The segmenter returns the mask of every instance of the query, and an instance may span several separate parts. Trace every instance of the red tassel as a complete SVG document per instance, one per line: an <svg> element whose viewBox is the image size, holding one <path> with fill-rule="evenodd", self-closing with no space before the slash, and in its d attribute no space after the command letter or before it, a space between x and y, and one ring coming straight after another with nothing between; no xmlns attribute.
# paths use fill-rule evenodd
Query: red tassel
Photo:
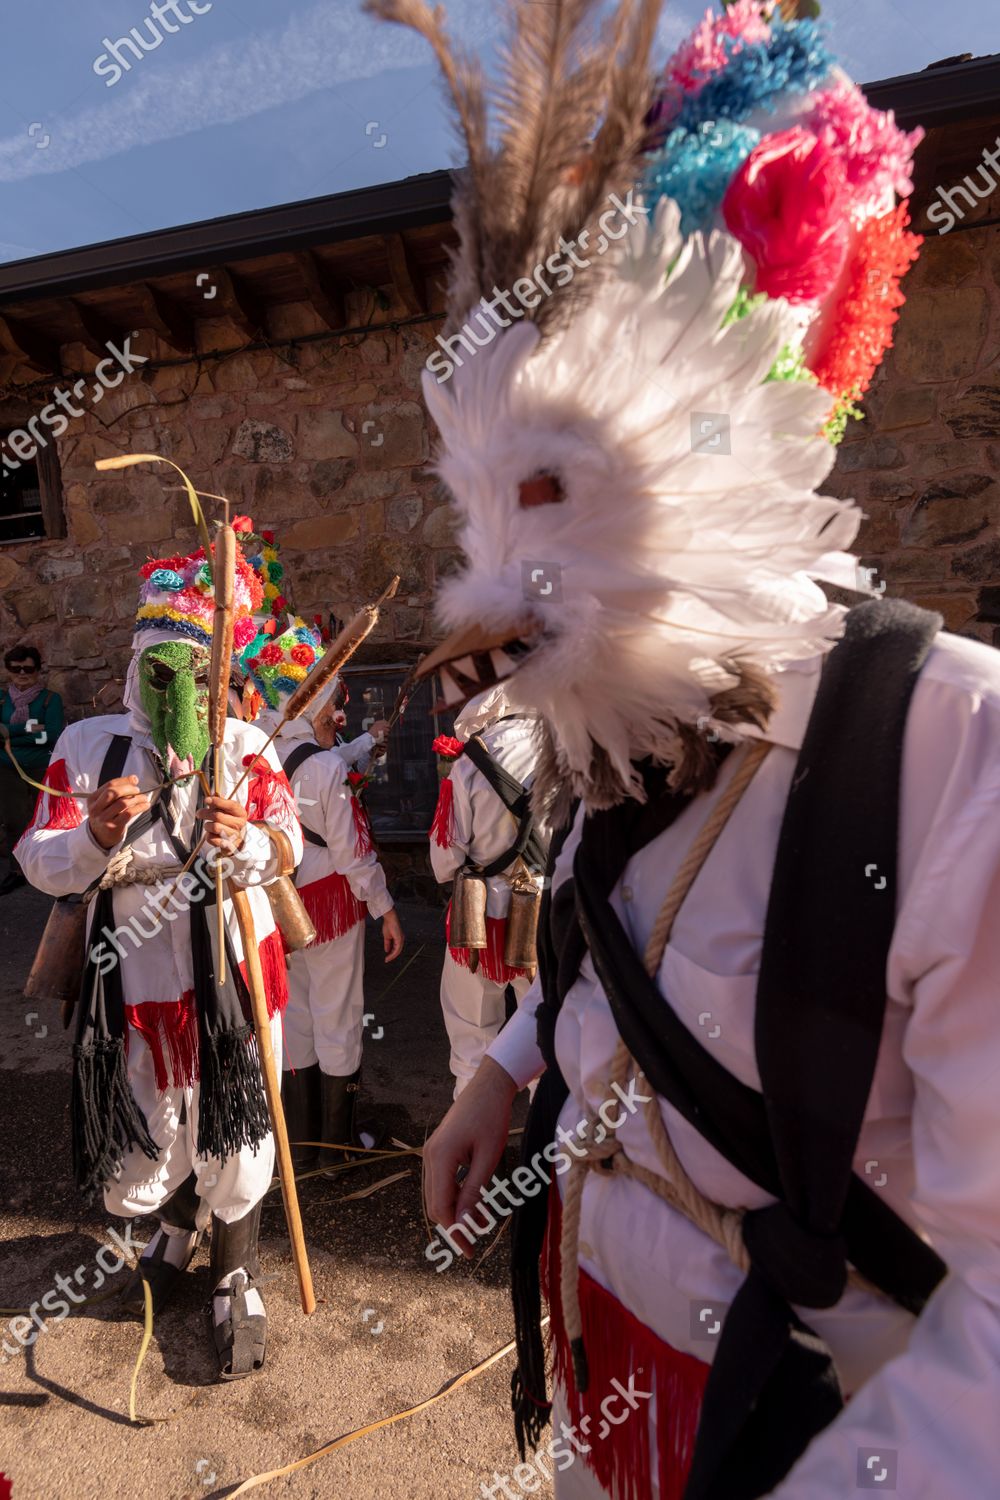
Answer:
<svg viewBox="0 0 1000 1500"><path fill-rule="evenodd" d="M149 1048L153 1061L157 1088L162 1092L169 1086L188 1087L197 1082L199 1075L199 1046L197 1016L194 990L188 990L176 1001L163 1003L149 1002L125 1006L127 1023L141 1035ZM169 1076L166 1058L168 1052L170 1065Z"/></svg>
<svg viewBox="0 0 1000 1500"><path fill-rule="evenodd" d="M438 800L430 833L439 847L447 848L453 840L453 827L452 820L454 787L449 775L441 781Z"/></svg>
<svg viewBox="0 0 1000 1500"><path fill-rule="evenodd" d="M288 1000L288 989L285 946L280 930L276 929L258 944L258 948L269 1018L285 1010ZM249 984L245 959L240 965L244 980Z"/></svg>
<svg viewBox="0 0 1000 1500"><path fill-rule="evenodd" d="M575 1388L572 1359L559 1296L561 1281L561 1205L557 1183L553 1182L549 1196L549 1219L541 1266L543 1291L550 1307L550 1340L554 1351L554 1373L566 1394L572 1424L588 1416L590 1452L581 1457L614 1500L646 1500L651 1492L652 1454L649 1404L641 1402L624 1421L598 1436L607 1425L600 1410L601 1403L613 1390L613 1379L627 1387L634 1375L633 1392L656 1390L656 1456L661 1500L682 1500L693 1456L704 1392L711 1367L667 1344L582 1269L579 1274L579 1295L589 1371L588 1390L582 1397Z"/></svg>
<svg viewBox="0 0 1000 1500"><path fill-rule="evenodd" d="M525 969L511 967L504 962L504 954L507 918L486 917L487 936L487 948L478 951L479 955L478 971L495 983L505 985L528 974ZM449 942L449 949L455 962L467 969L470 965L470 953L468 949L451 947ZM446 942L450 937L451 901L449 903L446 915Z"/></svg>
<svg viewBox="0 0 1000 1500"><path fill-rule="evenodd" d="M367 906L355 897L345 876L335 873L299 888L299 892L317 934L316 943L325 943L343 935L366 918Z"/></svg>
<svg viewBox="0 0 1000 1500"><path fill-rule="evenodd" d="M355 856L360 858L372 851L373 846L371 824L366 810L356 795L352 795L352 811L356 833L354 849Z"/></svg>
<svg viewBox="0 0 1000 1500"><path fill-rule="evenodd" d="M246 804L248 819L253 822L271 822L286 829L290 823L298 824L294 796L284 771L276 771L264 758L258 758L253 764L253 773L249 781ZM244 765L252 759L244 756Z"/></svg>
<svg viewBox="0 0 1000 1500"><path fill-rule="evenodd" d="M69 830L80 826L83 819L76 797L60 796L47 798L45 793L39 792L37 796L31 822L27 831L39 826L52 830ZM70 792L66 759L60 759L50 764L43 779L43 784L61 792ZM48 804L48 817L44 825L38 823L44 797Z"/></svg>

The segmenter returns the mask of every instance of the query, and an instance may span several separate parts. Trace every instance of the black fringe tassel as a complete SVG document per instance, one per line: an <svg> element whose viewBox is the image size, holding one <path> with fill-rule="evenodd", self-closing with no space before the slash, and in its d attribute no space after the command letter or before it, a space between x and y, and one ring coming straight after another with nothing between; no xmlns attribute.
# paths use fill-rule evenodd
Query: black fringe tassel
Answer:
<svg viewBox="0 0 1000 1500"><path fill-rule="evenodd" d="M197 1151L200 1156L217 1157L222 1163L246 1146L254 1151L271 1130L253 1026L245 1026L209 1035L202 1029L200 1052L200 1089Z"/></svg>
<svg viewBox="0 0 1000 1500"><path fill-rule="evenodd" d="M146 1119L136 1103L129 1085L124 1040L118 1036L74 1044L71 1107L72 1152L74 1176L78 1186L87 1193L112 1178L120 1167L127 1149L135 1148L154 1161L160 1152L150 1135Z"/></svg>

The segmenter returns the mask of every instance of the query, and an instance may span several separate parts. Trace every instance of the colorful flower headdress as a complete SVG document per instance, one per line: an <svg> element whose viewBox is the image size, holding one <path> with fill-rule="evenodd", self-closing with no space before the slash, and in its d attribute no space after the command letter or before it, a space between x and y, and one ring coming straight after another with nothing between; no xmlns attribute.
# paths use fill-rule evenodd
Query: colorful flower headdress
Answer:
<svg viewBox="0 0 1000 1500"><path fill-rule="evenodd" d="M188 638L205 647L211 647L215 606L211 571L203 547L189 555L150 560L141 567L142 582L135 632L166 631ZM261 603L261 586L254 571L248 564L238 543L234 598L234 650L246 648L256 633L253 618Z"/></svg>
<svg viewBox="0 0 1000 1500"><path fill-rule="evenodd" d="M741 0L718 19L708 18L668 66L661 99L654 98L651 56L662 0L580 0L560 7L505 0L510 36L493 87L448 43L441 10L418 0L368 0L368 9L421 31L440 58L469 156L454 201L457 236L444 330L422 380L426 400L441 437L437 469L451 493L465 566L441 583L436 612L449 637L420 664L421 677L438 671L450 707L504 680L512 710L541 718L542 754L534 784L537 799L581 797L591 810L645 794L634 764L646 756L673 768L675 784L696 788L705 769L704 733L732 740L766 723L775 701L774 673L831 647L843 620L813 579L842 573L861 518L854 504L819 493L836 453L822 433L872 376L900 300L895 279L916 250L893 192L907 189L914 136L902 136L890 117L877 115L836 68L814 21L786 23L770 4Z"/></svg>
<svg viewBox="0 0 1000 1500"><path fill-rule="evenodd" d="M314 664L324 654L318 633L299 619L292 626L281 633L267 637L257 636L241 657L241 664L270 709L279 709L283 699L291 695L306 677Z"/></svg>
<svg viewBox="0 0 1000 1500"><path fill-rule="evenodd" d="M263 600L261 625L266 618L280 619L291 608L283 591L284 567L280 560L280 547L273 530L264 530L259 533L254 532L250 517L238 516L232 524L239 535L249 564L257 575L261 585Z"/></svg>
<svg viewBox="0 0 1000 1500"><path fill-rule="evenodd" d="M902 132L891 113L873 109L830 54L822 27L812 20L786 22L772 4L757 0L734 0L720 16L710 11L668 62L651 116L652 152L643 183L649 208L666 196L680 205L682 233L728 229L744 249L749 274L731 316L739 317L758 300L784 298L802 313L802 325L776 362L770 378L815 381L834 398L826 436L838 441L889 345L903 297L898 284L919 251L920 237L907 232L907 203L895 201L912 192L912 157L924 131Z"/></svg>

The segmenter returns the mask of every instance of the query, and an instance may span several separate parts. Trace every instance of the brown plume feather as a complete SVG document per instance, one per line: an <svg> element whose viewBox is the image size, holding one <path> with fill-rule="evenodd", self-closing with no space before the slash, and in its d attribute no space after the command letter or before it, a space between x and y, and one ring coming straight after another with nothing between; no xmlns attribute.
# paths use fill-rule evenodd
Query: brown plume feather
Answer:
<svg viewBox="0 0 1000 1500"><path fill-rule="evenodd" d="M488 100L478 63L455 49L445 33L442 6L432 9L422 0L365 0L366 11L417 30L433 47L453 101L469 162L456 181L454 207L459 246L452 258L446 334L462 326L482 298L513 285L560 251L560 239L577 244L586 230L596 245L599 221L613 193L625 194L634 182L653 88L651 53L663 0L620 0L606 25L600 25L601 0L505 0L507 32L499 76L488 91L497 139L491 146ZM561 325L600 273L600 256L594 256L586 278L576 276L563 287L550 283L552 293L526 314L544 330Z"/></svg>

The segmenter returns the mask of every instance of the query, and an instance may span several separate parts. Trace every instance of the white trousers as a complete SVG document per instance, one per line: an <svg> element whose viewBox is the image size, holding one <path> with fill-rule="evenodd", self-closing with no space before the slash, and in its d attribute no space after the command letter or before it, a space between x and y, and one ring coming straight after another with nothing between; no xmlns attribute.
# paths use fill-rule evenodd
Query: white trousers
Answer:
<svg viewBox="0 0 1000 1500"><path fill-rule="evenodd" d="M455 961L446 946L440 989L442 1010L451 1048L450 1069L456 1080L454 1095L456 1099L476 1072L485 1053L505 1022L505 986L489 979L479 971L475 974ZM525 976L511 981L519 1001L530 986L530 980Z"/></svg>
<svg viewBox="0 0 1000 1500"><path fill-rule="evenodd" d="M134 1148L127 1152L116 1180L104 1187L104 1200L109 1213L127 1218L153 1213L179 1188L193 1170L196 1174L198 1195L197 1228L206 1229L213 1214L228 1224L242 1219L263 1197L272 1180L274 1165L274 1143L271 1133L253 1150L245 1148L222 1163L215 1157L198 1157L196 1149L200 1087L157 1089L151 1052L141 1035L130 1028L128 1040L128 1077L137 1104L145 1116L150 1135L160 1149L155 1162ZM277 1068L281 1069L281 1016L275 1016L271 1024L271 1039Z"/></svg>
<svg viewBox="0 0 1000 1500"><path fill-rule="evenodd" d="M326 943L291 954L288 961L289 1001L285 1014L285 1044L284 1067L289 1070L308 1067L318 1062L323 1073L341 1077L352 1075L361 1065L363 1039L365 922L360 922L345 934Z"/></svg>

